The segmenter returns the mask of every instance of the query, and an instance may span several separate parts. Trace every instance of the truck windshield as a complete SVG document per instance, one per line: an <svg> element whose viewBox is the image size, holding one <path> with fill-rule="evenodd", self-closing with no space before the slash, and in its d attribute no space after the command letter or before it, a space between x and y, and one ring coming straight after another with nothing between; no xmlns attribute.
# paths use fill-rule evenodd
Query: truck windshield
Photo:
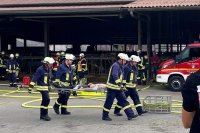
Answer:
<svg viewBox="0 0 200 133"><path fill-rule="evenodd" d="M190 52L190 48L188 47L186 47L183 51L178 54L178 56L180 59L180 61L184 61L189 60L190 56L189 58Z"/></svg>

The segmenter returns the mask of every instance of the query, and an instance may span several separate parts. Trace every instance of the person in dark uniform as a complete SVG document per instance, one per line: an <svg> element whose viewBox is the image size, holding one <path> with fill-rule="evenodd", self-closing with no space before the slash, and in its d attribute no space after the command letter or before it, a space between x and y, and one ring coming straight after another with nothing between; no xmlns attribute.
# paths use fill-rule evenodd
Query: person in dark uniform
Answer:
<svg viewBox="0 0 200 133"><path fill-rule="evenodd" d="M187 77L187 79L183 86L181 90L183 99L182 110L182 118L183 126L186 128L190 128L190 133L200 133L200 109L199 105L200 93L200 70L199 70L194 73L193 73Z"/></svg>
<svg viewBox="0 0 200 133"><path fill-rule="evenodd" d="M127 55L123 53L119 53L117 57L117 61L112 65L109 72L108 79L106 84L107 88L107 93L105 102L103 108L102 120L109 121L113 120L109 117L109 112L112 106L114 99L116 98L120 106L122 106L123 109L127 116L128 120L130 120L133 118L137 117L139 115L135 115L132 109L130 104L129 103L126 99L126 97L123 90L124 88L125 80L123 80L123 65L127 62L125 61L129 60L129 59Z"/></svg>
<svg viewBox="0 0 200 133"><path fill-rule="evenodd" d="M10 85L10 87L17 87L17 82L16 84L17 79L16 78L16 74L15 74L17 69L19 66L19 65L14 58L14 54L10 54L9 58L10 56L10 58L11 59L7 60L6 65L6 70L8 74Z"/></svg>
<svg viewBox="0 0 200 133"><path fill-rule="evenodd" d="M75 58L75 56L71 54L67 54L66 53L64 62L58 67L56 75L56 78L54 82L54 85L59 88L65 88L72 85L73 84L73 80L77 80L72 76L74 75L71 67L72 63ZM71 91L66 90L64 91L59 91L58 93L59 97L55 103L53 107L56 114L60 114L59 107L61 107L61 114L64 115L70 115L71 113L72 112L68 112L66 108L68 102L69 96L70 98Z"/></svg>
<svg viewBox="0 0 200 133"><path fill-rule="evenodd" d="M52 73L53 75L53 79L55 79L58 67L60 64L60 54L58 51L54 56L53 54L53 58L55 61L53 65Z"/></svg>
<svg viewBox="0 0 200 133"><path fill-rule="evenodd" d="M15 55L15 59L18 64L18 67L16 69L16 74L15 72L17 83L19 80L20 68L22 65L22 61L20 57L19 58L19 53L16 53Z"/></svg>
<svg viewBox="0 0 200 133"><path fill-rule="evenodd" d="M37 68L36 72L33 77L29 86L28 91L30 93L31 93L33 88L35 87L41 94L42 96L42 100L40 110L40 118L41 120L50 121L51 119L48 115L48 106L50 102L49 93L49 87L50 83L51 75L52 64L54 63L54 59L50 57L45 57L43 61L42 60L43 64L39 67ZM37 86L36 84L37 82Z"/></svg>
<svg viewBox="0 0 200 133"><path fill-rule="evenodd" d="M125 93L126 97L130 96L133 101L135 106L139 116L140 115L141 115L147 112L142 109L142 105L140 101L139 96L136 89L137 83L137 72L138 74L137 67L137 63L141 61L140 60L139 56L133 55L130 58L130 62L129 62L125 65L124 72L124 78L126 81L126 88ZM122 113L121 115L120 111L122 107L118 105L120 104L118 102L115 108L114 113L114 114L118 116L122 116Z"/></svg>
<svg viewBox="0 0 200 133"><path fill-rule="evenodd" d="M85 75L87 71L88 67L87 69L87 61L85 57L84 53L80 53L79 58L79 60L77 66L77 70L78 80L79 84L86 84L87 80L85 79Z"/></svg>
<svg viewBox="0 0 200 133"><path fill-rule="evenodd" d="M146 69L145 67L146 63L145 65L145 60L144 55L143 55L141 50L139 50L141 49L137 50L137 54L140 58L141 60L138 64L138 74L137 79L138 85L146 85L146 79L147 81L146 77L147 78L145 73Z"/></svg>
<svg viewBox="0 0 200 133"><path fill-rule="evenodd" d="M6 75L6 64L5 55L4 57L5 54L3 50L1 53L0 51L0 79L5 79Z"/></svg>

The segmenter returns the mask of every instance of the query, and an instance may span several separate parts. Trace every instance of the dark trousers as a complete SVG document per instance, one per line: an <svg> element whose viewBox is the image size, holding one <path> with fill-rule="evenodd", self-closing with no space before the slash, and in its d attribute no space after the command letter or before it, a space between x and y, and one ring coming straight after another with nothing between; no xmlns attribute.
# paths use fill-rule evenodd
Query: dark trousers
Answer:
<svg viewBox="0 0 200 133"><path fill-rule="evenodd" d="M50 102L49 93L48 91L40 91L40 92L42 96L41 106L41 110L40 115L43 116L48 115L48 109L47 108Z"/></svg>
<svg viewBox="0 0 200 133"><path fill-rule="evenodd" d="M127 91L125 91L125 94L128 99L129 95L133 101L133 102L136 107L137 112L140 113L143 111L142 108L138 93L136 89L137 88L127 88ZM120 107L116 106L115 109L114 113L119 113L121 109ZM117 103L117 105L121 106L120 103Z"/></svg>
<svg viewBox="0 0 200 133"><path fill-rule="evenodd" d="M109 89L108 87L107 92L106 100L105 102L103 112L103 117L108 117L109 113L108 109L109 110L110 110L114 101L115 97L116 98L118 102L121 105L119 106L125 107L130 105L128 101L127 102L126 97L123 91L119 90L117 90ZM131 117L135 114L134 113L131 107L129 107L125 109L124 112L126 113L127 117Z"/></svg>
<svg viewBox="0 0 200 133"><path fill-rule="evenodd" d="M10 84L16 84L16 77L15 73L9 73L8 75Z"/></svg>
<svg viewBox="0 0 200 133"><path fill-rule="evenodd" d="M138 85L146 85L146 81L147 75L146 69L142 69L138 70L138 72L137 81Z"/></svg>
<svg viewBox="0 0 200 133"><path fill-rule="evenodd" d="M77 73L78 75L79 80L83 78L84 78L85 74L85 72L81 71L80 71Z"/></svg>
<svg viewBox="0 0 200 133"><path fill-rule="evenodd" d="M61 93L60 92L58 93L59 97L57 100L57 101L59 104L67 106L67 103L69 98L71 94L71 92L69 91L65 91ZM66 110L66 108L62 107L61 108L61 112L67 111ZM59 105L58 104L58 106L59 106Z"/></svg>

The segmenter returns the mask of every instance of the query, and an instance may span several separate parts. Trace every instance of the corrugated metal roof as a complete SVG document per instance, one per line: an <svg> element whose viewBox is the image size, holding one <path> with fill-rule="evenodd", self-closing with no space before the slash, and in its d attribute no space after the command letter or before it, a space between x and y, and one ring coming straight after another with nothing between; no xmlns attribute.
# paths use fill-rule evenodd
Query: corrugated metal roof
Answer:
<svg viewBox="0 0 200 133"><path fill-rule="evenodd" d="M177 7L189 7L200 6L200 0L136 0L136 1L129 4L123 6L123 7L134 8L162 8Z"/></svg>

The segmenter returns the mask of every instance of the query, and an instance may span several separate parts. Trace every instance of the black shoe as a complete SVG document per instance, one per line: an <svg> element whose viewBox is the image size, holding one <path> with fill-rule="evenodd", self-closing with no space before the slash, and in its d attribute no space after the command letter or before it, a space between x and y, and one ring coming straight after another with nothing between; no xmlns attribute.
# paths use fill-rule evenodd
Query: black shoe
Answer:
<svg viewBox="0 0 200 133"><path fill-rule="evenodd" d="M63 115L70 115L71 113L72 112L64 111L60 113Z"/></svg>
<svg viewBox="0 0 200 133"><path fill-rule="evenodd" d="M102 117L102 120L108 121L112 121L113 120L109 117Z"/></svg>
<svg viewBox="0 0 200 133"><path fill-rule="evenodd" d="M55 103L53 107L53 108L56 114L60 114L59 109L59 107L56 107Z"/></svg>
<svg viewBox="0 0 200 133"><path fill-rule="evenodd" d="M73 96L77 96L77 93L78 92L74 91L72 92Z"/></svg>
<svg viewBox="0 0 200 133"><path fill-rule="evenodd" d="M134 118L138 117L138 115L134 115L129 117L126 119L130 120Z"/></svg>
<svg viewBox="0 0 200 133"><path fill-rule="evenodd" d="M52 119L47 115L43 116L40 116L41 121L42 120L49 121Z"/></svg>
<svg viewBox="0 0 200 133"><path fill-rule="evenodd" d="M122 116L124 115L119 112L116 113L113 113L117 116Z"/></svg>
<svg viewBox="0 0 200 133"><path fill-rule="evenodd" d="M17 87L17 84L13 84L13 87Z"/></svg>
<svg viewBox="0 0 200 133"><path fill-rule="evenodd" d="M141 115L148 112L146 110L142 110L144 111L138 113L138 115Z"/></svg>

